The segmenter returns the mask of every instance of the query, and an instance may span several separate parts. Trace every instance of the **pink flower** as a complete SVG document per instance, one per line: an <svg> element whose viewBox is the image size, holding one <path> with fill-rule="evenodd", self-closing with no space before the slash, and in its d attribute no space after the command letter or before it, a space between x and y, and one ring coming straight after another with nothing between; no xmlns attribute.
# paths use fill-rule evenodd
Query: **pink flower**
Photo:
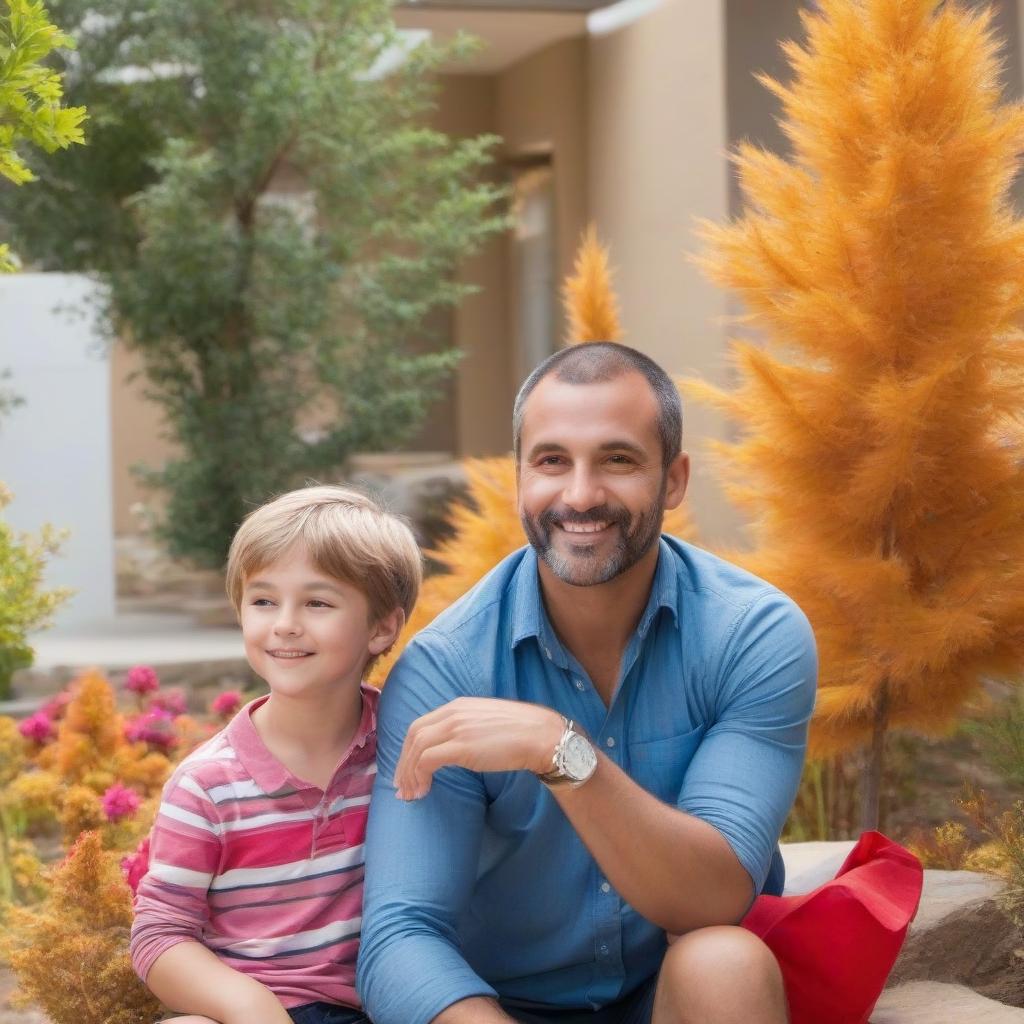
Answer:
<svg viewBox="0 0 1024 1024"><path fill-rule="evenodd" d="M134 854L128 855L121 859L120 866L125 876L127 883L134 895L137 891L138 886L148 869L149 863L149 855L150 839L148 835L139 844Z"/></svg>
<svg viewBox="0 0 1024 1024"><path fill-rule="evenodd" d="M42 710L19 722L18 728L21 735L40 744L44 744L55 735L53 720Z"/></svg>
<svg viewBox="0 0 1024 1024"><path fill-rule="evenodd" d="M138 665L129 670L125 683L125 688L141 696L159 688L159 681L154 669L148 666Z"/></svg>
<svg viewBox="0 0 1024 1024"><path fill-rule="evenodd" d="M125 738L130 742L143 742L165 751L175 746L178 739L173 729L174 715L160 708L152 708L126 721L124 729Z"/></svg>
<svg viewBox="0 0 1024 1024"><path fill-rule="evenodd" d="M73 697L72 693L66 690L59 693L52 698L40 708L40 713L45 715L53 722L58 721L63 718L65 710Z"/></svg>
<svg viewBox="0 0 1024 1024"><path fill-rule="evenodd" d="M228 718L236 713L242 704L242 696L240 692L236 690L229 690L221 693L214 699L211 705L211 711L215 714L224 718Z"/></svg>
<svg viewBox="0 0 1024 1024"><path fill-rule="evenodd" d="M180 687L154 693L150 700L150 707L166 711L174 716L182 715L187 712L187 699L184 692Z"/></svg>
<svg viewBox="0 0 1024 1024"><path fill-rule="evenodd" d="M135 813L141 802L139 795L133 790L124 786L120 783L115 783L104 792L102 799L103 810L108 821L116 822Z"/></svg>

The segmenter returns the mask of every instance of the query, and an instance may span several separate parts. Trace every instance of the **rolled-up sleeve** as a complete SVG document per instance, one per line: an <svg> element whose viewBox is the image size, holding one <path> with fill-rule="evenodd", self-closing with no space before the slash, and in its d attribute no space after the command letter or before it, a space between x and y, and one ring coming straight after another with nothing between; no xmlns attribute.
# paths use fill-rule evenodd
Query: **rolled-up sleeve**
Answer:
<svg viewBox="0 0 1024 1024"><path fill-rule="evenodd" d="M356 986L369 1016L378 1024L426 1024L453 1003L474 996L495 996L495 991L470 968L462 954L455 926L474 888L486 803L485 793L479 775L457 767L439 770L427 797L407 803L396 798L393 777L405 734L413 720L459 696L472 694L466 666L449 639L426 630L410 644L390 674L382 695L378 716L378 770L367 833L364 911Z"/></svg>
<svg viewBox="0 0 1024 1024"><path fill-rule="evenodd" d="M679 808L708 822L721 832L752 879L755 894L762 890L778 840L798 788L804 760L808 727L816 694L817 658L814 637L806 617L792 601L780 593L770 591L738 614L724 648L717 676L718 696L715 717L688 767L678 800Z"/></svg>
<svg viewBox="0 0 1024 1024"><path fill-rule="evenodd" d="M222 854L221 827L214 804L199 784L187 774L178 773L167 782L150 838L149 867L138 888L134 903L134 916L130 942L130 955L134 970L144 982L154 962L172 946L184 941L202 941L204 928L209 917L208 890Z"/></svg>

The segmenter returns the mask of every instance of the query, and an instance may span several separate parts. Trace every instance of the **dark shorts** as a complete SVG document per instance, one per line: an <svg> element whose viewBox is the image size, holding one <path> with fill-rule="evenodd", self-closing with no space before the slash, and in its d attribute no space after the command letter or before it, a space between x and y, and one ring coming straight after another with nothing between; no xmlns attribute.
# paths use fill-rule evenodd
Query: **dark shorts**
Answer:
<svg viewBox="0 0 1024 1024"><path fill-rule="evenodd" d="M607 1005L598 1010L568 1009L557 1008L516 1000L499 999L503 1010L521 1024L651 1024L657 980L656 975L621 1000Z"/></svg>
<svg viewBox="0 0 1024 1024"><path fill-rule="evenodd" d="M347 1007L325 1002L313 1002L294 1007L287 1011L295 1024L369 1024L369 1020L362 1011Z"/></svg>

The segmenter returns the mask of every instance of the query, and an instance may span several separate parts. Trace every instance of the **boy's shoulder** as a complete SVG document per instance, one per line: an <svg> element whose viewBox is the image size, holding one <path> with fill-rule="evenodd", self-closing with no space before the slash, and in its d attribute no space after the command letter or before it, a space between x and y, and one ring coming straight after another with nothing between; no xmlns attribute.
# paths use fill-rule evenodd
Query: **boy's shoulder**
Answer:
<svg viewBox="0 0 1024 1024"><path fill-rule="evenodd" d="M189 753L175 768L167 783L167 790L177 787L187 780L190 789L197 786L205 792L217 786L246 777L247 773L231 741L231 723L224 727ZM249 713L247 707L241 709L237 714Z"/></svg>

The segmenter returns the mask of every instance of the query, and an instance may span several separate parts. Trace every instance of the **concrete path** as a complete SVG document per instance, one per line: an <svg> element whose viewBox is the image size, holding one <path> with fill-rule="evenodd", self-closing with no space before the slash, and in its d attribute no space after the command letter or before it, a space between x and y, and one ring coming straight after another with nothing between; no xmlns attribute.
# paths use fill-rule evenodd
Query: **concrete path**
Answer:
<svg viewBox="0 0 1024 1024"><path fill-rule="evenodd" d="M45 631L33 635L30 641L36 653L34 669L38 672L60 667L81 668L97 666L110 672L142 664L157 666L188 661L203 662L236 660L244 657L241 633L237 628L198 627L190 616L165 613L131 613L73 629Z"/></svg>

